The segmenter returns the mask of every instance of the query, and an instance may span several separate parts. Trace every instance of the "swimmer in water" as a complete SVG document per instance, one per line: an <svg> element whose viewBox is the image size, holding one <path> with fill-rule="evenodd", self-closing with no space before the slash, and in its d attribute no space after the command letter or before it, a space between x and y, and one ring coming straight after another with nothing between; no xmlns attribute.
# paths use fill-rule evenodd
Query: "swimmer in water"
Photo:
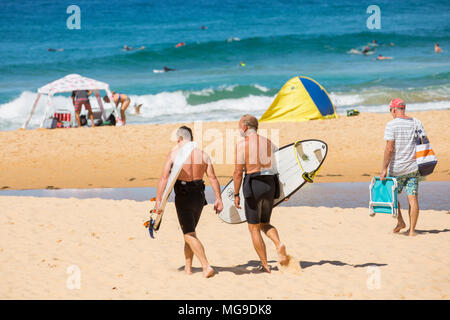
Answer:
<svg viewBox="0 0 450 320"><path fill-rule="evenodd" d="M384 56L383 57L380 53L376 59L377 60L389 60L393 59L392 57Z"/></svg>
<svg viewBox="0 0 450 320"><path fill-rule="evenodd" d="M164 73L165 72L172 71L176 71L176 69L166 67L165 65L163 68Z"/></svg>
<svg viewBox="0 0 450 320"><path fill-rule="evenodd" d="M435 53L438 54L442 52L443 52L442 48L440 47L438 43L436 43L434 49Z"/></svg>
<svg viewBox="0 0 450 320"><path fill-rule="evenodd" d="M363 55L364 54L368 54L371 50L372 51L374 50L372 49L368 46L367 46L361 51Z"/></svg>
<svg viewBox="0 0 450 320"><path fill-rule="evenodd" d="M142 106L142 104L136 104L136 102L134 106L135 112L135 114L140 114L140 110Z"/></svg>
<svg viewBox="0 0 450 320"><path fill-rule="evenodd" d="M245 67L246 66L244 61L241 61L239 65L242 67Z"/></svg>
<svg viewBox="0 0 450 320"><path fill-rule="evenodd" d="M133 51L134 49L133 47L130 47L126 45L124 45L123 50L126 51ZM145 48L145 46L140 46L142 47L135 49L137 50L144 50Z"/></svg>

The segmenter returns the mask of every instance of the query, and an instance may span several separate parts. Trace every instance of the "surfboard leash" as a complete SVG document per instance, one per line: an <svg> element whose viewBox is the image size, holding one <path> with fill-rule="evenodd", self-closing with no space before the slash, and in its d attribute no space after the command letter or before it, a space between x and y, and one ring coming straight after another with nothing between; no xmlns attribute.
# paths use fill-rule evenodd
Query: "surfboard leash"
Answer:
<svg viewBox="0 0 450 320"><path fill-rule="evenodd" d="M303 172L302 177L304 180L310 183L311 183L315 182L313 180L317 174L320 168L320 167L316 170L311 172L307 172L304 170L298 157L298 153L296 150L297 143L301 142L303 140L299 140L295 142L293 146L293 150L295 155L295 157L299 166Z"/></svg>

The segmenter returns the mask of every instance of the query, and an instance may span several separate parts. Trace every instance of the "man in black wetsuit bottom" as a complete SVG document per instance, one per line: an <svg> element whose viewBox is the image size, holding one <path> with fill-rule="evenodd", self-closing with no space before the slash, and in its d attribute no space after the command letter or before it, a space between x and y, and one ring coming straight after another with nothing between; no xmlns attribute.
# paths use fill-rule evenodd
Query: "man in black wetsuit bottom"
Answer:
<svg viewBox="0 0 450 320"><path fill-rule="evenodd" d="M238 142L236 148L235 169L234 174L235 206L240 209L240 200L239 191L242 180L242 175L245 171L245 176L243 184L243 192L245 199L245 214L254 247L261 261L260 270L270 273L271 269L268 263L267 258L266 247L261 235L261 231L274 242L278 255L280 265L284 266L289 263L289 257L286 252L286 247L280 241L277 229L269 223L272 211L274 200L280 196L279 183L274 152L278 149L270 140L257 134L258 125L258 121L254 116L248 115L243 115L239 123L239 130L244 139Z"/></svg>
<svg viewBox="0 0 450 320"><path fill-rule="evenodd" d="M175 204L178 218L184 237L185 244L184 251L186 260L185 273L192 274L192 262L194 254L199 260L203 269L203 274L205 278L211 277L214 273L214 269L210 266L206 257L204 248L196 234L195 229L199 221L202 210L206 203L204 190L205 186L203 179L205 172L208 177L216 198L214 205L214 209L218 214L223 208L219 183L215 175L213 166L209 155L198 148L194 148L189 157L184 164L176 182L174 187L175 195ZM177 130L176 134L178 143L176 147L170 152L165 163L162 175L157 185L156 208L156 213L161 213L160 206L162 195L167 183L170 174L171 168L179 151L183 146L192 141L192 132L190 128L183 126Z"/></svg>

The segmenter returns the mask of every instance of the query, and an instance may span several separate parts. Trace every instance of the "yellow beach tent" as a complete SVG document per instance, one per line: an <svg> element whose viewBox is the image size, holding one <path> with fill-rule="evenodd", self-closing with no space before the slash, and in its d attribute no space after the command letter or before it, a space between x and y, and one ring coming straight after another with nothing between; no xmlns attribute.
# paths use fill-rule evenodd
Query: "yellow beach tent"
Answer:
<svg viewBox="0 0 450 320"><path fill-rule="evenodd" d="M325 89L317 82L309 77L298 76L291 79L283 86L270 106L262 116L259 121L264 122L300 121L305 121L319 119L337 118L334 105Z"/></svg>

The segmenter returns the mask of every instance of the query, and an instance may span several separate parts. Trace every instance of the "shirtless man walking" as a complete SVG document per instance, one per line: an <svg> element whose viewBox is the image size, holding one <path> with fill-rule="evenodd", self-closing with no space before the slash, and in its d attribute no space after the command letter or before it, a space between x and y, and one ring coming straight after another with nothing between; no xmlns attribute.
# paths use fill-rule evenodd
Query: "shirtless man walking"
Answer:
<svg viewBox="0 0 450 320"><path fill-rule="evenodd" d="M174 187L175 195L175 204L178 218L184 237L184 252L186 261L185 270L186 274L192 274L192 262L194 254L199 260L203 269L203 277L208 278L214 274L214 269L210 266L206 257L204 248L197 236L195 230L200 218L201 213L206 202L204 190L205 186L203 179L205 172L208 177L216 198L214 205L215 213L219 213L223 208L219 183L215 175L214 169L209 155L196 147L192 152L189 158L183 166ZM162 175L157 186L156 207L155 207L157 214L161 213L160 206L163 192L167 184L171 168L177 155L179 150L187 143L191 142L193 138L191 129L185 126L181 126L176 133L178 145L169 153L164 166Z"/></svg>
<svg viewBox="0 0 450 320"><path fill-rule="evenodd" d="M243 184L243 192L245 199L245 213L249 229L254 247L262 263L260 269L269 273L272 272L268 264L265 244L261 235L261 231L274 242L279 258L279 263L285 266L288 262L288 258L285 245L280 242L279 236L276 228L270 224L270 219L274 201L279 195L279 189L276 165L274 154L277 148L270 140L257 134L258 124L258 120L254 117L250 115L245 115L240 119L239 126L240 134L245 138L239 142L236 147L235 169L233 177L234 178L235 202L235 206L240 209L240 199L239 192L242 180L242 175L245 171L245 176Z"/></svg>

